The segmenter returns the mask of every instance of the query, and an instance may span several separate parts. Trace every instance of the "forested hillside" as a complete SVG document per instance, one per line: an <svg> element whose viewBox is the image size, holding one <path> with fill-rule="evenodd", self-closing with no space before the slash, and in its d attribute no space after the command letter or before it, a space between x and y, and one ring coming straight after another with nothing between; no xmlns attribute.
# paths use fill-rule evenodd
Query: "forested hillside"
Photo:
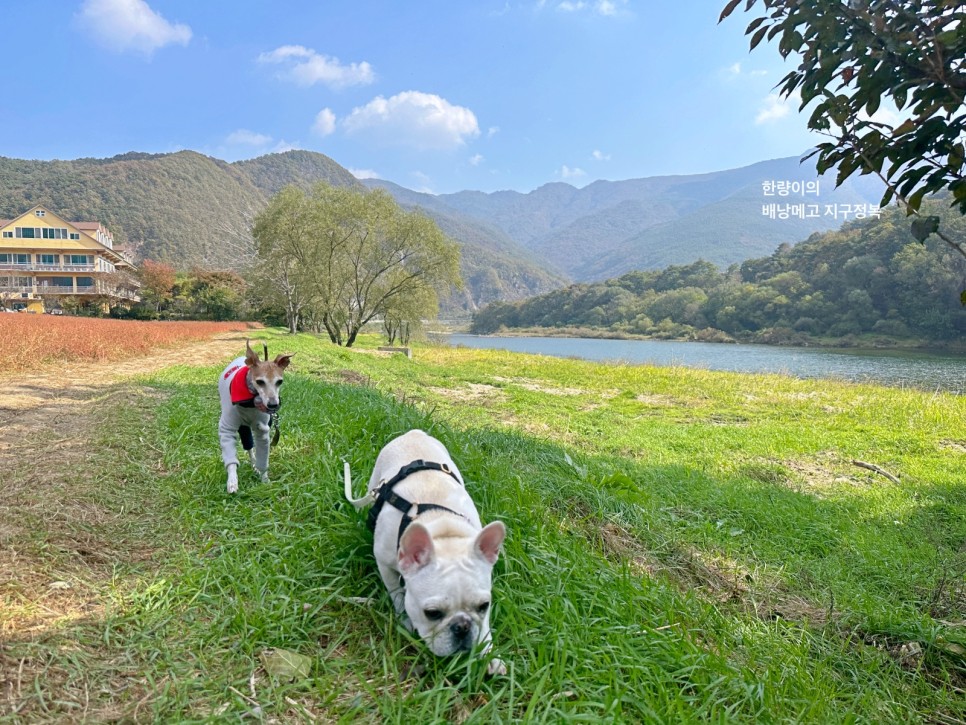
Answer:
<svg viewBox="0 0 966 725"><path fill-rule="evenodd" d="M797 246L782 245L769 257L751 259L722 271L707 260L655 271L635 271L602 283L573 285L520 303L490 305L474 317L472 332L485 334L512 328L590 329L607 334L773 342L804 342L827 339L858 341L860 336L914 338L935 343L966 342L966 312L958 297L966 285L966 260L933 235L922 245L912 239L908 218L896 208L889 208L879 217L848 223L838 231L816 234ZM966 239L966 218L948 208L947 201L937 200L928 203L923 211L941 216L943 229L953 238Z"/></svg>
<svg viewBox="0 0 966 725"><path fill-rule="evenodd" d="M68 219L101 221L110 228L118 245L130 247L137 257L164 261L184 270L197 265L223 267L238 267L239 253L233 242L246 234L246 221L264 204L265 196L245 173L232 165L191 151L183 151L173 154L127 154L107 159L86 159L44 162L0 158L0 216L10 218L37 204L43 204Z"/></svg>
<svg viewBox="0 0 966 725"><path fill-rule="evenodd" d="M108 159L86 159L45 162L0 158L0 218L11 218L36 204L43 204L69 219L102 221L111 229L119 246L128 247L137 258L165 262L181 270L198 268L242 270L252 257L251 222L272 195L290 183L306 189L321 180L337 186L363 187L350 172L325 155L306 151L289 151L230 164L192 151L169 154L130 153ZM495 299L519 299L550 290L567 281L560 275L549 271L504 233L452 210L445 214L433 214L442 229L463 247L462 271L467 287L447 304L447 313L470 310Z"/></svg>

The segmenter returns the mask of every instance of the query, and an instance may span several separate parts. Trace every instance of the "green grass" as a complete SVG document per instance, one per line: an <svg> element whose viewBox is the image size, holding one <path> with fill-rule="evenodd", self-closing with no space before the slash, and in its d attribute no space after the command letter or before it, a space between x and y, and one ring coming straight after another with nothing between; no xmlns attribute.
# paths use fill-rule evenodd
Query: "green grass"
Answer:
<svg viewBox="0 0 966 725"><path fill-rule="evenodd" d="M267 333L273 350L297 351L284 388L281 444L272 452L271 483L261 484L243 467L238 495L227 497L216 439L216 368L173 367L143 383L161 394L151 415L104 431L106 440L126 453L124 467L134 496L139 486L161 491L156 535L165 554L160 568L116 581L113 606L105 618L68 626L44 641L14 643L8 657L48 658L60 684L73 674L116 684L90 696L110 701L122 718L175 721L237 720L241 717L415 723L450 721L605 722L958 722L966 717L966 401L962 397L760 375L595 364L493 351L419 347L412 360L341 350L310 337ZM462 470L485 522L501 518L510 532L494 577L494 645L511 670L507 677L487 678L478 661L435 658L399 626L377 574L363 518L342 502L342 459L349 460L359 492L383 443L415 426L442 439ZM271 646L294 650L313 658L311 677L291 683L277 683L260 668L259 654ZM70 717L71 705L39 676L21 716ZM899 486L850 462L866 460L902 477ZM136 442L152 438L161 454Z"/></svg>

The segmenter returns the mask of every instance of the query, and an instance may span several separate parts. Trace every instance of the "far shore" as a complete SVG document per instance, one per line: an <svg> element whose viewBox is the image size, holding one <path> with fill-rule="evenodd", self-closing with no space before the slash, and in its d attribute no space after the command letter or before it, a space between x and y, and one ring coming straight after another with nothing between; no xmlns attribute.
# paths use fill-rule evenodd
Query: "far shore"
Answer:
<svg viewBox="0 0 966 725"><path fill-rule="evenodd" d="M469 332L465 326L455 325L451 328L426 331L428 336L458 334L492 338L533 337L681 342L703 342L727 344L750 344L783 347L811 347L832 350L836 349L849 350L865 349L881 351L902 350L948 354L966 353L966 340L941 342L916 339L896 338L878 335L849 336L842 338L821 338L803 335L790 338L769 337L767 333L756 337L737 338L718 331L698 331L694 334L685 336L655 336L579 327L555 328L504 328L494 333L482 334Z"/></svg>

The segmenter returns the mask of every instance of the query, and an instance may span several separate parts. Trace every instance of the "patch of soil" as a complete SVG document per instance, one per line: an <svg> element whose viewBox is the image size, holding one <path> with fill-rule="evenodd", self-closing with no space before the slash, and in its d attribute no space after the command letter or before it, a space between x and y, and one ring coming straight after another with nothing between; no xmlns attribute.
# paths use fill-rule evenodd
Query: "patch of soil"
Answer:
<svg viewBox="0 0 966 725"><path fill-rule="evenodd" d="M102 363L71 363L5 379L0 404L0 469L4 484L0 489L0 641L36 636L57 622L89 616L103 608L100 593L105 591L117 566L134 565L152 557L150 549L129 546L118 537L119 529L129 525L132 513L118 511L98 464L112 452L99 449L96 443L98 428L106 423L97 411L106 404L149 408L156 393L132 383L130 379L189 359L192 365L213 365L230 360L244 350L245 332L230 332L207 341L120 362Z"/></svg>

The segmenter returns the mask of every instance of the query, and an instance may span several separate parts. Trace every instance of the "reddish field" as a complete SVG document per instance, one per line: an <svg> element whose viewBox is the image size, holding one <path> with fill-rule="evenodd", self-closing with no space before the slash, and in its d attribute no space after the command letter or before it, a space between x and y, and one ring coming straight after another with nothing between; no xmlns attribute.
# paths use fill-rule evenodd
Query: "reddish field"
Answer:
<svg viewBox="0 0 966 725"><path fill-rule="evenodd" d="M207 339L220 333L250 329L253 324L241 322L150 322L28 314L0 314L0 373L25 370L60 361L101 361L116 360L146 354L152 350L190 341Z"/></svg>

